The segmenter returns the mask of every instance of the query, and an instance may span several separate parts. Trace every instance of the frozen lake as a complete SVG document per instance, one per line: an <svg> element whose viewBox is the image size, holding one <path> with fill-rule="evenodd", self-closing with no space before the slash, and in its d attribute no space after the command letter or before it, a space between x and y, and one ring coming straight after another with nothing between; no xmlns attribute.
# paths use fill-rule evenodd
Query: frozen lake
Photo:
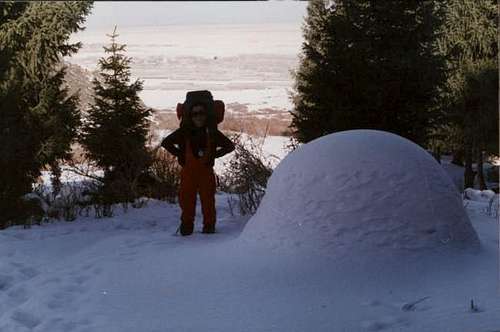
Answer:
<svg viewBox="0 0 500 332"><path fill-rule="evenodd" d="M148 106L161 109L174 108L177 102L184 100L185 94L188 90L206 89L211 90L215 98L222 99L227 103L237 102L246 105L250 111L265 108L287 111L292 107L288 95L293 83L290 71L298 66L298 56L302 42L301 22L282 22L280 23L208 24L133 26L118 27L118 42L127 44L127 55L133 58L132 69L133 76L144 80L144 90L140 96ZM72 42L81 41L83 46L79 53L67 60L91 70L95 70L98 59L104 55L103 46L109 43L108 34L113 31L108 26L87 29L72 36Z"/></svg>

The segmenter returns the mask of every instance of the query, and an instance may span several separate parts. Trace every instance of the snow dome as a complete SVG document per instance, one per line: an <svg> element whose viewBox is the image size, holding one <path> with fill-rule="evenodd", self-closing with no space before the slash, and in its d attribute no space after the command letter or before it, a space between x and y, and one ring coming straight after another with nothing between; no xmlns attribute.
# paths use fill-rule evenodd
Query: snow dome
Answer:
<svg viewBox="0 0 500 332"><path fill-rule="evenodd" d="M450 178L430 154L409 140L387 132L372 130L351 130L324 136L300 147L289 155L278 165L268 183L267 191L256 214L248 223L242 235L244 239L254 242L259 245L285 249L309 249L325 251L329 253L346 250L351 253L356 250L366 250L378 253L395 250L399 252L433 249L444 247L478 247L479 241L463 207L461 198Z"/></svg>

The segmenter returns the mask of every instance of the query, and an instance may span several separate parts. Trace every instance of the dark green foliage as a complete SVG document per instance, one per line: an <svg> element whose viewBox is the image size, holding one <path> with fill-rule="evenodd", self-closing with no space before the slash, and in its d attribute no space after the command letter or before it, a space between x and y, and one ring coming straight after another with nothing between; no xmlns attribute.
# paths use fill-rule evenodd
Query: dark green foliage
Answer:
<svg viewBox="0 0 500 332"><path fill-rule="evenodd" d="M10 224L23 221L20 212L25 204L21 197L32 190L32 185L44 166L56 163L58 159L67 158L79 121L79 113L76 108L77 96L68 96L68 91L62 87L64 70L60 65L61 57L76 52L80 44L67 44L70 34L82 29L81 24L91 8L91 2L85 1L50 2L9 2L0 2L0 148L2 176L0 182L0 228Z"/></svg>
<svg viewBox="0 0 500 332"><path fill-rule="evenodd" d="M111 45L104 48L108 56L99 59L100 77L93 80L95 97L93 104L88 112L88 116L82 128L81 143L85 148L88 158L93 161L104 170L104 186L105 196L114 201L127 201L133 199L137 193L137 182L140 176L149 166L151 162L151 157L146 147L149 124L147 118L151 113L151 109L147 109L141 104L138 94L142 89L142 81L137 80L130 84L130 58L124 55L125 45L116 44L116 28L111 36Z"/></svg>
<svg viewBox="0 0 500 332"><path fill-rule="evenodd" d="M443 8L444 14L444 23L440 32L439 45L440 52L447 58L447 79L442 91L439 105L441 112L442 122L435 132L435 142L444 150L454 153L458 161L463 158L465 165L465 187L472 187L474 180L472 162L482 163L483 151L487 156L498 155L498 50L497 39L498 17L496 1L488 0L455 0L447 2Z"/></svg>
<svg viewBox="0 0 500 332"><path fill-rule="evenodd" d="M463 127L471 129L470 135L475 149L485 151L490 154L498 155L498 132L499 128L498 105L498 62L492 59L491 60L479 61L465 73L465 87L466 103Z"/></svg>
<svg viewBox="0 0 500 332"><path fill-rule="evenodd" d="M305 41L303 45L299 68L295 73L295 91L292 97L295 106L292 125L295 137L301 142L307 142L313 139L333 132L351 129L368 128L385 130L399 134L421 144L427 141L428 128L433 120L434 113L431 106L437 91L436 87L443 81L443 59L435 54L434 43L436 37L434 29L439 23L436 8L433 1L351 1L343 0L332 2L316 0L310 2L303 30Z"/></svg>

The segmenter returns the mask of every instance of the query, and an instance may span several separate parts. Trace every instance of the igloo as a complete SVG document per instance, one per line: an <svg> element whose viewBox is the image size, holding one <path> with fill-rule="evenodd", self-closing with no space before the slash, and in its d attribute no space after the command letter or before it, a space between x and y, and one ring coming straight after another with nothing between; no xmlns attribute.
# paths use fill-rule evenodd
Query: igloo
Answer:
<svg viewBox="0 0 500 332"><path fill-rule="evenodd" d="M412 142L395 134L373 130L352 130L327 135L302 146L290 154L278 165L268 183L267 191L257 212L247 224L242 237L261 246L269 246L274 248L324 251L328 253L349 252L364 250L372 252L434 250L438 248L478 248L479 240L464 210L459 192L443 169L428 152Z"/></svg>

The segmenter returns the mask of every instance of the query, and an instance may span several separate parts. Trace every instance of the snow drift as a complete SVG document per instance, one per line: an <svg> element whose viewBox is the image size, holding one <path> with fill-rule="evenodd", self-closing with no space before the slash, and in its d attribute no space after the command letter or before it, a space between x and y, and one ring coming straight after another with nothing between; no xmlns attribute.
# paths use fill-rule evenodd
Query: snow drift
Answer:
<svg viewBox="0 0 500 332"><path fill-rule="evenodd" d="M256 214L248 223L241 238L257 245L278 249L322 252L331 256L358 251L372 252L378 256L383 253L433 251L440 248L478 248L479 241L463 207L461 197L447 174L428 152L410 141L394 134L372 130L351 130L337 133L322 137L302 146L287 156L278 166L269 181L267 191Z"/></svg>

